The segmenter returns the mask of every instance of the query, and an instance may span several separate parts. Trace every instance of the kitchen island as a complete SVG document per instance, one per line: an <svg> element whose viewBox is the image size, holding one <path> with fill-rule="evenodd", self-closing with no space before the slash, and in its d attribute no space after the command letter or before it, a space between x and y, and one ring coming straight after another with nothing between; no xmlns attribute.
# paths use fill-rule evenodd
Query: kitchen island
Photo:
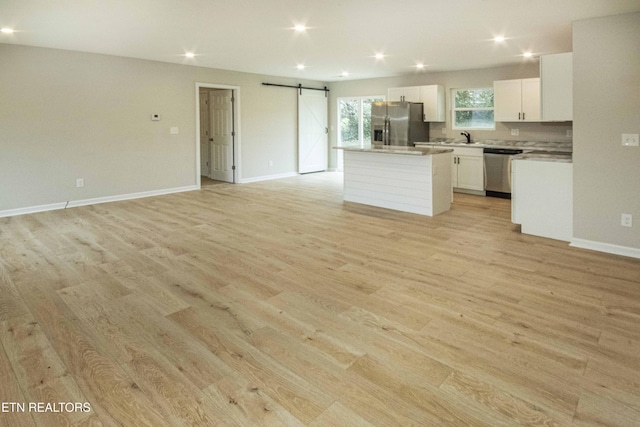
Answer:
<svg viewBox="0 0 640 427"><path fill-rule="evenodd" d="M378 146L362 147L334 147L344 150L344 200L363 204L424 215L433 216L449 210L452 198L451 169L451 155L453 149L425 147Z"/></svg>

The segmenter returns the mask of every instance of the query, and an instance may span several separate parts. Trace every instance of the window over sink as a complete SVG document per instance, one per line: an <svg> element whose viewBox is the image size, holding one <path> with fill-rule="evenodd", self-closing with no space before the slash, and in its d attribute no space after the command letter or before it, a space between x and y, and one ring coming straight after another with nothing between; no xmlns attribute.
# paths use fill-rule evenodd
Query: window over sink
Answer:
<svg viewBox="0 0 640 427"><path fill-rule="evenodd" d="M461 89L452 89L451 97L453 106L452 111L452 128L458 130L495 130L494 111L494 95L493 88L463 88Z"/></svg>

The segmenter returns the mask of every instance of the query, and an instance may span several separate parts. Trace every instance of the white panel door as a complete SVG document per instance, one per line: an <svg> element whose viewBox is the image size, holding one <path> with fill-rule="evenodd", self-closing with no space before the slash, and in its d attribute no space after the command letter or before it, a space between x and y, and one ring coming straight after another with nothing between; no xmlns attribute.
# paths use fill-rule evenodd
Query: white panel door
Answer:
<svg viewBox="0 0 640 427"><path fill-rule="evenodd" d="M233 117L232 90L214 90L209 92L211 136L211 178L217 180L229 182L233 182Z"/></svg>
<svg viewBox="0 0 640 427"><path fill-rule="evenodd" d="M302 90L302 94L298 94L298 169L299 173L306 173L324 171L327 169L328 152L328 99L325 95L325 91L307 90Z"/></svg>
<svg viewBox="0 0 640 427"><path fill-rule="evenodd" d="M201 175L210 177L210 146L209 141L210 137L209 114L209 98L208 93L205 89L199 92L200 122L200 151Z"/></svg>

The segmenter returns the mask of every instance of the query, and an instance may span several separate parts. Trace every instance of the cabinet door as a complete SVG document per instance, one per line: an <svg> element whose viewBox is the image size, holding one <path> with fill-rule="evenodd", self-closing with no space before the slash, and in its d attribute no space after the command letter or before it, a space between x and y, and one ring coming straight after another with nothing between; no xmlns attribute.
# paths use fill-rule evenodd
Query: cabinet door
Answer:
<svg viewBox="0 0 640 427"><path fill-rule="evenodd" d="M521 80L505 80L501 81L494 81L494 119L498 122L516 122L521 120L522 90Z"/></svg>
<svg viewBox="0 0 640 427"><path fill-rule="evenodd" d="M561 54L545 55L540 57L541 91L541 112L543 121L572 121L573 117L573 102L572 53L565 53Z"/></svg>
<svg viewBox="0 0 640 427"><path fill-rule="evenodd" d="M528 122L535 121L540 121L541 116L540 101L540 78L522 79L522 104L523 120Z"/></svg>
<svg viewBox="0 0 640 427"><path fill-rule="evenodd" d="M404 100L407 102L412 102L419 103L421 102L420 95L420 88L419 86L415 86L413 87L405 87L404 90Z"/></svg>
<svg viewBox="0 0 640 427"><path fill-rule="evenodd" d="M424 107L424 122L445 122L444 92L444 87L441 85L420 86L420 102L422 102Z"/></svg>
<svg viewBox="0 0 640 427"><path fill-rule="evenodd" d="M452 174L451 179L452 183L452 187L457 188L458 186L458 171L457 156L455 156L455 152L452 158L452 165L451 170Z"/></svg>
<svg viewBox="0 0 640 427"><path fill-rule="evenodd" d="M404 88L389 88L388 91L387 97L387 101L393 102L397 102L401 101L402 96L404 96Z"/></svg>
<svg viewBox="0 0 640 427"><path fill-rule="evenodd" d="M484 191L484 166L483 157L462 156L458 156L459 161L458 165L458 178L457 187L472 190Z"/></svg>

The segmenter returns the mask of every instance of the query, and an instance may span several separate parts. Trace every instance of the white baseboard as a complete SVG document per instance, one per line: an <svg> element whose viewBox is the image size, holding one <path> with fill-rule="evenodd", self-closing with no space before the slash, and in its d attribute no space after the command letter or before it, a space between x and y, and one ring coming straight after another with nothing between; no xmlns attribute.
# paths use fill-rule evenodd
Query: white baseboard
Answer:
<svg viewBox="0 0 640 427"><path fill-rule="evenodd" d="M0 218L34 213L90 205L135 199L189 191L198 190L201 188L197 186L189 186L143 192L88 199L35 206L23 208L12 209L0 211Z"/></svg>
<svg viewBox="0 0 640 427"><path fill-rule="evenodd" d="M628 247L605 243L575 238L571 240L570 246L573 247L592 250L607 253L635 258L640 258L640 249L636 248Z"/></svg>
<svg viewBox="0 0 640 427"><path fill-rule="evenodd" d="M249 178L245 178L240 180L239 183L249 183L263 181L276 179L287 178L291 177L298 176L298 172L291 172L287 173L277 174L264 176Z"/></svg>

